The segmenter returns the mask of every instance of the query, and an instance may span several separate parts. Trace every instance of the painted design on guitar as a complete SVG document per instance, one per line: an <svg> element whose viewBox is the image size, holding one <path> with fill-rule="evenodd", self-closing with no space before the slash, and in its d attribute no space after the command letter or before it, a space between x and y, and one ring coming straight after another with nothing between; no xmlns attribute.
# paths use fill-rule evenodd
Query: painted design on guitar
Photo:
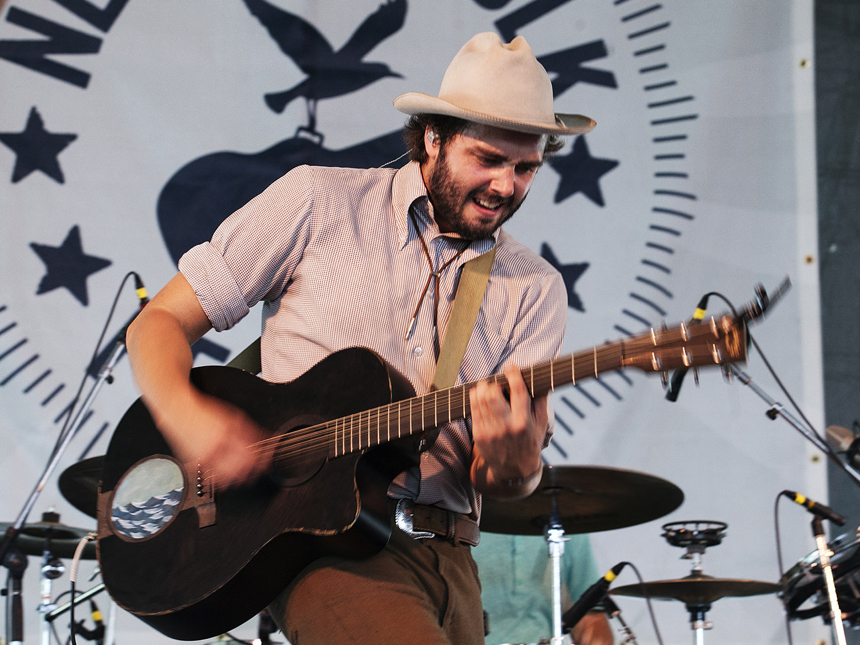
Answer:
<svg viewBox="0 0 860 645"><path fill-rule="evenodd" d="M114 532L121 537L135 540L146 539L155 535L165 528L175 516L182 500L185 488L183 474L178 464L168 458L156 457L143 460L129 470L123 478L112 497L110 518Z"/></svg>

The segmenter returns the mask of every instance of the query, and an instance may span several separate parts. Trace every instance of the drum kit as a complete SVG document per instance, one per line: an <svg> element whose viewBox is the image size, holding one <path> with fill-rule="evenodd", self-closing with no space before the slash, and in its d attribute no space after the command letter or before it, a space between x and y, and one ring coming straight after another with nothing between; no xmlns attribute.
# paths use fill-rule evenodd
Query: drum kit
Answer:
<svg viewBox="0 0 860 645"><path fill-rule="evenodd" d="M685 498L681 489L666 480L636 471L594 466L545 466L540 484L532 496L516 501L483 500L482 531L518 535L545 535L552 567L554 637L543 643L561 644L576 621L569 619L577 605L562 616L560 566L566 534L592 533L628 527L657 519L677 509ZM820 616L827 620L829 608L818 550L811 553L785 572L782 584L742 579L714 578L702 572L702 556L707 548L719 545L725 535L726 523L699 520L663 524L663 536L671 545L687 549L683 557L693 562L690 574L680 579L642 582L608 590L608 583L580 614L600 604L619 623L626 642L635 642L635 634L623 620L611 596L624 596L682 602L689 613L695 645L704 645L704 631L713 627L704 617L713 603L723 598L780 593L788 618L799 620ZM6 643L23 643L23 635L15 630L21 613L21 580L28 556L42 556L41 603L38 610L42 624L43 644L48 645L52 620L104 590L102 583L60 606L51 601L51 582L66 571L61 558L72 558L78 549L82 559L96 559L94 541L77 549L89 532L61 524L57 513L45 513L40 522L24 525L4 563L9 571L6 588L7 622ZM854 535L844 535L831 544L831 565L846 624L860 627L860 531ZM61 494L72 506L90 517L96 518L97 493L104 457L93 457L79 462L63 471L58 481ZM105 642L103 623L94 630L85 630L82 621L76 627L76 633L99 643ZM0 530L8 531L12 524L0 524Z"/></svg>
<svg viewBox="0 0 860 645"><path fill-rule="evenodd" d="M664 524L662 535L671 545L687 549L682 558L693 561L690 574L682 578L638 583L609 589L609 584L623 566L614 567L600 582L605 583L596 595L597 583L562 615L559 565L566 533L592 533L626 527L657 519L675 510L683 500L683 493L677 486L660 478L633 471L601 467L545 466L540 485L532 495L519 501L503 502L485 499L482 511L482 531L519 535L545 535L552 566L554 636L539 643L561 644L567 642L565 635L588 610L600 605L608 615L618 621L626 642L636 643L634 633L623 620L611 595L681 602L689 613L694 645L704 645L704 631L714 626L705 618L713 603L724 598L780 594L788 618L795 620L827 615L829 607L818 549L785 572L782 584L746 579L716 578L703 573L702 558L706 549L720 544L728 526L722 522L699 520ZM846 623L860 627L860 570L860 533L840 538L830 546L833 550L832 567Z"/></svg>

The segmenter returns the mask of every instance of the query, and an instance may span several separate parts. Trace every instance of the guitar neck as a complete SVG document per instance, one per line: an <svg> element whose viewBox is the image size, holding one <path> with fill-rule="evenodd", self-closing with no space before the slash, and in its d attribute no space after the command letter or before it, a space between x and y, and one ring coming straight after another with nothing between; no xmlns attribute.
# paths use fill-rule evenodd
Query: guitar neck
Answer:
<svg viewBox="0 0 860 645"><path fill-rule="evenodd" d="M746 330L743 321L724 317L718 321L712 317L708 323L657 330L562 357L522 369L523 378L532 397L544 395L560 387L590 378L597 378L603 373L628 367L636 367L646 372L661 371L683 367L720 364L744 360L746 356ZM325 424L330 456L335 457L369 448L435 428L442 424L470 416L469 390L476 385L476 381L404 400L331 421ZM509 387L504 376L499 374L486 379L500 384L506 392Z"/></svg>

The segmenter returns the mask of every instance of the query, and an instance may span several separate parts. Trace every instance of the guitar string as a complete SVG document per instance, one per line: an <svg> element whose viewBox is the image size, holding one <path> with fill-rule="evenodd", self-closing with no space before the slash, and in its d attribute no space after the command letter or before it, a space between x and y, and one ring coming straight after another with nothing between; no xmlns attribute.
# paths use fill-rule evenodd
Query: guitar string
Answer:
<svg viewBox="0 0 860 645"><path fill-rule="evenodd" d="M407 436L436 426L427 422L428 413L434 415L438 412L432 408L434 392L413 398L416 402L407 418L408 424L404 424L402 402L396 402L284 434L273 436L252 445L253 449L260 454L273 446L272 458L284 464L292 458L300 461L305 456L334 447L333 453L327 451L321 458L338 456L366 449L379 444L384 430L387 442L390 436L391 413L397 408L396 419L400 425L414 428ZM676 330L653 331L648 333L567 356L524 370L528 377L527 385L533 391L551 391L555 381L566 384L613 369L624 368L620 361L629 353L644 349L652 350L665 345L663 335L680 333ZM464 407L462 398L477 381L436 392L435 401L457 399L457 410L468 406L468 396ZM704 335L713 339L711 329L703 330L704 324L687 329L688 343L692 335ZM504 376L495 380L506 386ZM386 426L380 424L384 416ZM343 449L348 442L350 449ZM448 422L445 414L442 422ZM556 378L557 367L560 373Z"/></svg>
<svg viewBox="0 0 860 645"><path fill-rule="evenodd" d="M342 442L351 444L352 449L343 452L348 452L376 445L373 435L383 433L378 420L384 416L387 422L390 418L390 412L399 405L394 403L367 410L281 435L270 437L254 444L256 452L264 452L274 446L273 458L279 459L286 455L305 455L330 445L340 435ZM603 353L597 360L597 372L618 364L617 358L624 353L623 348L615 346L608 349L594 350L562 358L526 371L534 374L529 380L544 391L553 379L550 375L561 362L562 368L569 366L572 357L577 373L581 363L583 375L589 374L589 363L595 350ZM402 425L415 428L429 428L424 422L427 410L432 414L433 392L416 398L416 404L412 406L412 414L406 416L407 424L403 423L402 404L396 415ZM439 391L436 398L462 400L462 388L468 390L474 383ZM569 378L561 374L558 380ZM497 381L506 385L503 377ZM458 403L458 409L463 406ZM362 440L366 435L367 441Z"/></svg>
<svg viewBox="0 0 860 645"><path fill-rule="evenodd" d="M399 413L391 408L398 408L398 403L389 404L285 434L271 437L254 444L258 452L262 452L274 445L273 457L279 459L293 455L301 456L331 445L332 440L339 435L338 442L352 443L352 450L368 448L378 443L375 436L382 436L383 430L388 437L388 427L379 424L381 418L386 424L391 418L390 412L395 411L395 420L400 419L401 426L414 427L413 434L422 427L426 429L434 427L433 423L427 424L424 417L433 414L433 392L416 398L416 402L412 407L412 415L406 415L407 422L403 423L404 411L401 404ZM538 366L532 370L526 369L527 374L533 372L533 378L529 378L538 391L548 390L552 380L551 372L558 371L557 364L567 364L567 374L571 373L569 366L572 357L578 373L581 366L583 374L588 374L593 351L557 359L550 364ZM449 397L458 403L453 409L462 409L463 389L469 390L476 383L471 383L439 391L435 398L447 404ZM617 359L623 352L620 348L609 352L603 351L603 355L598 359L598 371L617 364ZM507 385L505 378L501 376L495 380L503 385ZM562 373L556 380L560 381L566 377ZM446 412L444 420L448 421Z"/></svg>

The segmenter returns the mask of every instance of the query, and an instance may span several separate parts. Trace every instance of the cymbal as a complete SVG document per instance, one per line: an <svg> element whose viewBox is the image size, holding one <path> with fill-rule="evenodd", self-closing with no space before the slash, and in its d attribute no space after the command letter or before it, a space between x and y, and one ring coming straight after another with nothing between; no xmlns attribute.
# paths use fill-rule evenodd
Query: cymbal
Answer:
<svg viewBox="0 0 860 645"><path fill-rule="evenodd" d="M524 535L541 535L549 522L553 497L557 500L559 519L564 531L571 534L588 533L616 529L647 522L665 515L674 510L683 502L684 496L680 488L670 482L645 473L608 467L586 466L544 466L540 484L533 494L522 500L506 501L483 498L480 529L487 532Z"/></svg>
<svg viewBox="0 0 860 645"><path fill-rule="evenodd" d="M85 529L76 528L53 522L38 522L24 525L21 530L15 543L18 549L26 555L42 555L46 545L46 539L50 538L49 547L52 554L57 557L64 558L72 558L79 542L90 532ZM95 543L91 541L84 547L82 559L96 559ZM4 533L14 524L10 523L0 523L0 532Z"/></svg>
<svg viewBox="0 0 860 645"><path fill-rule="evenodd" d="M776 593L780 588L779 584L745 579L718 579L700 573L676 580L666 580L627 585L610 590L609 594L643 597L647 596L653 599L668 600L679 600L687 604L709 604L724 597L741 597Z"/></svg>
<svg viewBox="0 0 860 645"><path fill-rule="evenodd" d="M104 455L82 460L65 469L58 478L58 486L63 497L77 509L91 517L96 518L98 487L104 463Z"/></svg>

